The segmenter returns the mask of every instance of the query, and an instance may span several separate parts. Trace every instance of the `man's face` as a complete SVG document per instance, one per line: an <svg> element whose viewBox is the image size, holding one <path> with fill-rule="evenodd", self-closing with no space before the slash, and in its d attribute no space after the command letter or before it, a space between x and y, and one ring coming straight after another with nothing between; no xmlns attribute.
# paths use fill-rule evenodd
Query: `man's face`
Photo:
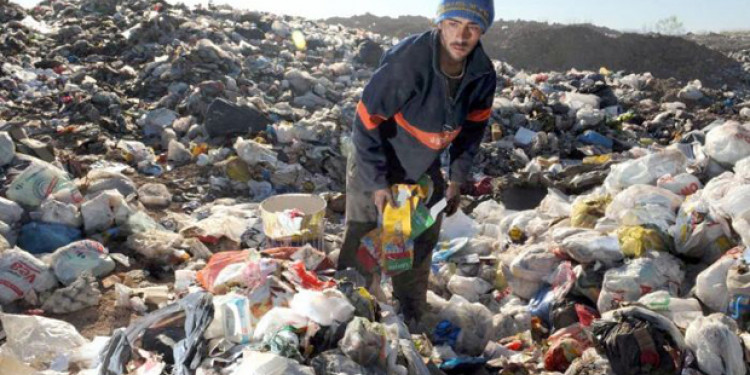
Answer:
<svg viewBox="0 0 750 375"><path fill-rule="evenodd" d="M448 53L448 56L455 62L463 62L466 58L477 45L481 37L482 33L481 27L476 23L464 18L458 17L443 20L439 23L438 27L440 31L442 45Z"/></svg>

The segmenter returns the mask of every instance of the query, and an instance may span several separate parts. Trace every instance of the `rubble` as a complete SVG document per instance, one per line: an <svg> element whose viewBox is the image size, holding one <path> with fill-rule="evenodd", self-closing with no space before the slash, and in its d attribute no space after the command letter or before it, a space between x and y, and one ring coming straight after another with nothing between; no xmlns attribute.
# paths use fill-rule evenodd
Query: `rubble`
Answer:
<svg viewBox="0 0 750 375"><path fill-rule="evenodd" d="M438 249L433 253L427 311L419 322L404 323L387 277L371 286L355 270L335 271L343 224L346 159L353 151L349 133L361 90L393 39L340 25L213 6L192 8L147 0L47 2L27 11L0 0L0 231L0 300L5 341L0 349L0 364L41 372L100 373L179 373L421 374L432 373L569 374L648 373L653 369L694 374L745 373L744 347L750 325L747 247L750 236L750 148L748 144L748 90L719 90L694 79L684 82L656 78L649 73L607 70L531 73L497 60L498 85L490 125L475 164L474 182L464 185L462 211L444 219ZM291 195L310 194L322 205L312 225L296 210L268 213L261 204L269 197L292 203Z"/></svg>

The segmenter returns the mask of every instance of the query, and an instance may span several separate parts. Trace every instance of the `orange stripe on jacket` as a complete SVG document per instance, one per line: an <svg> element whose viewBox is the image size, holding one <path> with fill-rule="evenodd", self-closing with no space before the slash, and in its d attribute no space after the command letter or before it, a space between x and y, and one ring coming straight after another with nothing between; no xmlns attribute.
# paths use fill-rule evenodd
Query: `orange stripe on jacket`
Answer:
<svg viewBox="0 0 750 375"><path fill-rule="evenodd" d="M469 121L476 122L480 122L488 120L491 116L492 112L492 108L486 108L488 109L480 110L475 110L469 113L467 117L468 122Z"/></svg>
<svg viewBox="0 0 750 375"><path fill-rule="evenodd" d="M396 123L426 146L434 150L441 150L448 146L458 135L461 130L461 128L448 132L433 133L424 131L412 125L406 120L401 112L398 112L394 117Z"/></svg>
<svg viewBox="0 0 750 375"><path fill-rule="evenodd" d="M364 125L367 130L372 130L378 127L382 122L386 120L386 118L382 116L378 115L371 115L368 111L363 102L360 100L357 106L357 113Z"/></svg>

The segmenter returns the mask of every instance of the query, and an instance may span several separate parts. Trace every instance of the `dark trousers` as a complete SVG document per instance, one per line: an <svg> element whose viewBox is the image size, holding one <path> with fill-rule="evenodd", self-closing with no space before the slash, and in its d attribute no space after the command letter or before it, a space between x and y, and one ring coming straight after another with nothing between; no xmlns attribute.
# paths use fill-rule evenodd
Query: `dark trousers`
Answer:
<svg viewBox="0 0 750 375"><path fill-rule="evenodd" d="M362 238L371 231L378 227L378 212L372 198L372 194L361 187L356 178L356 163L353 156L348 159L347 168L346 217L345 232L338 262L338 269L354 268L365 277L369 285L374 277L359 265L356 254ZM393 277L394 297L399 300L403 313L410 318L419 318L426 307L426 298L432 253L438 241L442 218L441 213L435 224L414 240L414 264L412 269L401 273ZM434 184L434 192L428 204L429 207L444 197L445 183L438 168L432 168L430 174Z"/></svg>

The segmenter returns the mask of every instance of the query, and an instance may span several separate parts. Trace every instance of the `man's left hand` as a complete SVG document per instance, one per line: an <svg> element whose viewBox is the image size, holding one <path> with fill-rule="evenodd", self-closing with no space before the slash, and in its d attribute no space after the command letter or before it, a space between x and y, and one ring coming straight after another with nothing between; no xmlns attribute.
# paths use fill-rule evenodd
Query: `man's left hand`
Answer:
<svg viewBox="0 0 750 375"><path fill-rule="evenodd" d="M447 216L451 216L456 213L460 205L461 201L461 184L457 182L451 181L448 185L446 193L446 197L447 203L446 207L444 211Z"/></svg>

